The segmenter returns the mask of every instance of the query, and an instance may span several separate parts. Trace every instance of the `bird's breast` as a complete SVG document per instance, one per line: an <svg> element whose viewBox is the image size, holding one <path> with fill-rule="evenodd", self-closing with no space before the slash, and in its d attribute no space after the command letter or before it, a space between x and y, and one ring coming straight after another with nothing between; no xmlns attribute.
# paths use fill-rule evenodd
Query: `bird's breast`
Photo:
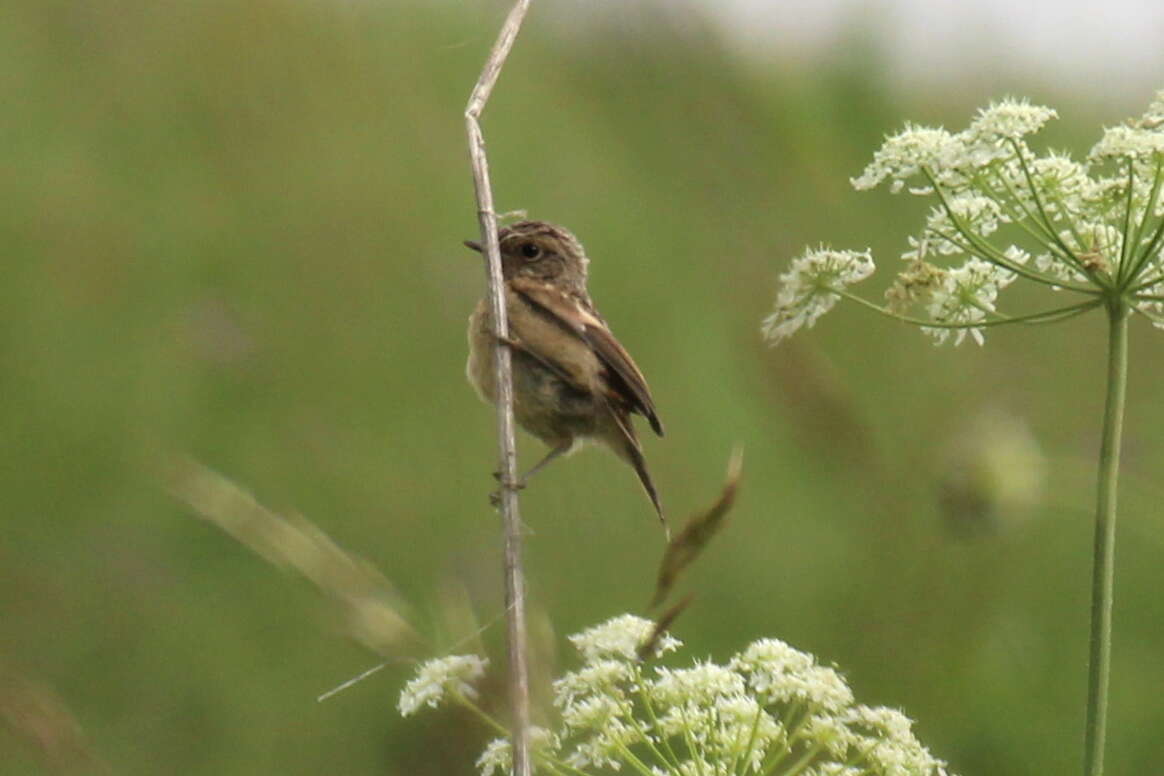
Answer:
<svg viewBox="0 0 1164 776"><path fill-rule="evenodd" d="M551 444L564 440L594 435L598 418L606 409L596 388L600 379L601 364L591 349L577 337L540 313L512 292L508 298L509 336L518 343L512 354L515 418L525 430ZM482 300L470 318L468 334L469 354L466 370L469 380L484 400L496 404L497 396L494 357L495 330L487 300Z"/></svg>

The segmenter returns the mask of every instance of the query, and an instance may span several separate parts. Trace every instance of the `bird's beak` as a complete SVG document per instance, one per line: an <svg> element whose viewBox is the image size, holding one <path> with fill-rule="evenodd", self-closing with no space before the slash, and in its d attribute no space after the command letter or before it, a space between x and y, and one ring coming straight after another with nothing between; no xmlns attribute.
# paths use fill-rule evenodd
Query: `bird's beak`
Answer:
<svg viewBox="0 0 1164 776"><path fill-rule="evenodd" d="M475 241L467 240L462 243L466 246L471 249L480 253L483 253L483 249L480 243Z"/></svg>

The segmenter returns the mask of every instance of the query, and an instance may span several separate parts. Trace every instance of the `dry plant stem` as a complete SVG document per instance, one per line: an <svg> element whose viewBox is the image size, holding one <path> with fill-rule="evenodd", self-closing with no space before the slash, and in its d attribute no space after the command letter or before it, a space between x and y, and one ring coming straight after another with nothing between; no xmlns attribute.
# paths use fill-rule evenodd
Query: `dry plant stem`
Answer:
<svg viewBox="0 0 1164 776"><path fill-rule="evenodd" d="M1107 376L1107 394L1101 450L1094 546L1088 698L1085 734L1085 775L1101 776L1103 768L1109 682L1114 576L1114 551L1118 477L1127 374L1127 337L1129 310L1123 299L1109 300L1109 352Z"/></svg>
<svg viewBox="0 0 1164 776"><path fill-rule="evenodd" d="M511 353L505 342L509 336L496 221L484 141L479 120L530 5L530 0L518 0L511 10L469 99L465 112L482 244L487 262L490 305L498 336L495 357L501 488L500 504L505 538L504 556L509 652L510 691L513 721L512 756L514 776L531 776L531 767L528 734L530 716L524 590L521 544L521 521L518 502L515 427L513 404Z"/></svg>

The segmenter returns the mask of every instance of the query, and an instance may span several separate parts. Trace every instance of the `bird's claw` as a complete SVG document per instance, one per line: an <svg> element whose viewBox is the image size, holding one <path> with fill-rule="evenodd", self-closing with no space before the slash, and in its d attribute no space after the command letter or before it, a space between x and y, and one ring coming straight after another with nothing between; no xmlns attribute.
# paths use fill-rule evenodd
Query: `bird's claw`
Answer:
<svg viewBox="0 0 1164 776"><path fill-rule="evenodd" d="M489 495L490 504L495 508L500 508L502 497L502 491L507 485L503 472L499 471L495 471L491 473L495 480L503 486L503 488L492 492ZM508 487L516 491L524 489L527 483L523 480L519 480L509 484Z"/></svg>
<svg viewBox="0 0 1164 776"><path fill-rule="evenodd" d="M510 348L515 350L522 349L521 343L514 336L504 336L495 333L494 336L498 342L509 347Z"/></svg>
<svg viewBox="0 0 1164 776"><path fill-rule="evenodd" d="M526 481L522 478L511 484L512 489L517 490L523 490L526 486ZM500 471L494 471L492 474L493 478L498 482L504 485L506 482L504 478L504 473Z"/></svg>

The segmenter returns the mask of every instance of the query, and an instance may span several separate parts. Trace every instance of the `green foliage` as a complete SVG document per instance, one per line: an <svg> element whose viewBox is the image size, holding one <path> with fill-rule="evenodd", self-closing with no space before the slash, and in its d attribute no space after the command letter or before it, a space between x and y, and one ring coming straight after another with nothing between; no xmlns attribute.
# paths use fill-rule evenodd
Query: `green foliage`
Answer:
<svg viewBox="0 0 1164 776"><path fill-rule="evenodd" d="M384 573L427 622L438 654L473 632L437 592L464 584L484 623L500 611L499 535L486 498L493 485L493 417L463 382L464 322L484 282L478 258L459 245L475 233L461 109L501 18L497 6L287 2L130 3L22 0L0 10L0 92L7 114L0 145L0 232L7 258L0 290L0 428L5 429L0 487L7 510L0 540L0 662L52 689L86 732L91 749L117 773L460 774L484 744L458 716L435 717L423 734L399 721L392 700L411 670L399 664L317 706L314 697L376 661L316 615L326 608L307 586L282 575L166 496L157 464L172 453L190 453L279 511L302 513ZM1081 745L1081 706L1090 529L1089 504L1101 383L1076 353L1101 347L1090 326L1007 332L986 355L937 351L856 309L834 311L810 336L770 352L755 331L788 257L821 234L883 254L899 245L897 222L919 218L911 203L849 192L869 150L906 115L933 123L967 114L982 94L919 108L896 103L870 60L822 72L745 64L693 20L632 14L581 32L549 22L536 7L485 117L499 206L567 224L588 247L595 298L650 380L669 436L646 443L655 476L676 519L705 503L735 442L748 449L748 473L730 524L684 583L698 597L673 628L694 654L722 657L758 636L775 636L844 666L857 694L871 704L908 708L922 738L963 774L1071 773ZM561 635L648 599L662 546L648 503L618 462L583 451L522 493L532 603ZM1150 389L1164 368L1146 356L1131 377L1116 637L1110 772L1148 772L1159 761L1164 607L1157 590L1164 529L1156 519L1163 410ZM1046 500L1021 511L974 510L988 530L952 531L938 505L945 449L979 413L1003 410L1024 419L1050 459ZM40 772L24 735L0 733L5 773ZM1095 117L1054 101L1091 133ZM504 636L495 624L483 637L494 656ZM500 689L484 687L481 703L499 709ZM1130 115L1148 95L1103 120ZM933 368L912 369L922 351Z"/></svg>

